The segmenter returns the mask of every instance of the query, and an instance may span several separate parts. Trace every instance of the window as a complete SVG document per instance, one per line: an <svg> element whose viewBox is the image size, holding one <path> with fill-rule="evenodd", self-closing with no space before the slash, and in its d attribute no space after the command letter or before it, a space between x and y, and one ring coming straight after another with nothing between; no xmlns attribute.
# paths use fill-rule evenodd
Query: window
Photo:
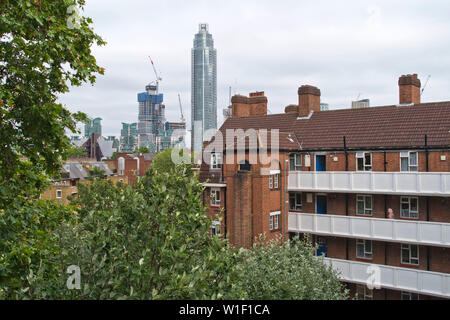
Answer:
<svg viewBox="0 0 450 320"><path fill-rule="evenodd" d="M289 155L290 171L299 171L301 170L302 162L301 154L297 153L292 153Z"/></svg>
<svg viewBox="0 0 450 320"><path fill-rule="evenodd" d="M417 293L407 292L403 292L402 290L401 295L401 300L419 300L419 295Z"/></svg>
<svg viewBox="0 0 450 320"><path fill-rule="evenodd" d="M419 215L418 208L418 198L416 197L401 197L401 209L400 216L403 218L407 218L418 219Z"/></svg>
<svg viewBox="0 0 450 320"><path fill-rule="evenodd" d="M276 211L278 212L271 212L270 215L270 229L271 231L280 229L279 228L279 223L280 211Z"/></svg>
<svg viewBox="0 0 450 320"><path fill-rule="evenodd" d="M300 193L289 193L289 206L290 210L302 210L302 194Z"/></svg>
<svg viewBox="0 0 450 320"><path fill-rule="evenodd" d="M220 233L220 221L215 220L214 222L213 220L211 227L210 226L211 237L216 236L214 235L219 235Z"/></svg>
<svg viewBox="0 0 450 320"><path fill-rule="evenodd" d="M418 245L402 244L401 247L401 262L405 264L409 264L418 265L419 263L419 252Z"/></svg>
<svg viewBox="0 0 450 320"><path fill-rule="evenodd" d="M371 171L372 169L372 164L371 166L372 160L371 153L356 153L357 169L357 171Z"/></svg>
<svg viewBox="0 0 450 320"><path fill-rule="evenodd" d="M367 286L363 285L357 285L357 298L360 300L372 300L373 298L373 290L370 290Z"/></svg>
<svg viewBox="0 0 450 320"><path fill-rule="evenodd" d="M418 153L416 152L401 152L400 155L400 170L403 171L418 171Z"/></svg>
<svg viewBox="0 0 450 320"><path fill-rule="evenodd" d="M220 206L221 201L220 200L220 189L218 188L211 188L211 205L214 206Z"/></svg>
<svg viewBox="0 0 450 320"><path fill-rule="evenodd" d="M372 196L370 195L357 195L357 199L356 203L357 203L356 213L359 215L366 215L371 216L373 207L372 206Z"/></svg>
<svg viewBox="0 0 450 320"><path fill-rule="evenodd" d="M357 258L372 259L372 241L370 240L362 240L358 239L356 242L356 254Z"/></svg>
<svg viewBox="0 0 450 320"><path fill-rule="evenodd" d="M211 157L210 168L213 169L220 169L222 164L221 154L219 153L211 153Z"/></svg>
<svg viewBox="0 0 450 320"><path fill-rule="evenodd" d="M62 197L62 190L57 190L56 193L56 197L57 199L61 199Z"/></svg>
<svg viewBox="0 0 450 320"><path fill-rule="evenodd" d="M269 176L269 188L272 189L278 189L279 185L279 174L274 174Z"/></svg>

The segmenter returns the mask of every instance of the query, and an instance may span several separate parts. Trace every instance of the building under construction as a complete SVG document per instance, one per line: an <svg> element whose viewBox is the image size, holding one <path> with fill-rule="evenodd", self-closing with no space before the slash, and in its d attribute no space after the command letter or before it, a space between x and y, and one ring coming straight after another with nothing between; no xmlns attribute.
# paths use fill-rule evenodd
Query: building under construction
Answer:
<svg viewBox="0 0 450 320"><path fill-rule="evenodd" d="M181 122L167 122L165 116L165 106L163 102L163 94L159 92L159 83L162 79L158 74L152 60L151 59L152 66L157 80L152 82L144 88L146 91L138 94L137 98L139 104L138 127L138 147L148 147L151 152L158 152L172 147L176 144L182 142L182 147L184 147L186 125L182 112L180 99Z"/></svg>

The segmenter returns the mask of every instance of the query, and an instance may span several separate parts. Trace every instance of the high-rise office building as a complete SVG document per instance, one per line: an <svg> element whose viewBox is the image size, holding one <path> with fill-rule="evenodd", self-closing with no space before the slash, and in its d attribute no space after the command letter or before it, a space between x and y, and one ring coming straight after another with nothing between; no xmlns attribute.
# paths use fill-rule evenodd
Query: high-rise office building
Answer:
<svg viewBox="0 0 450 320"><path fill-rule="evenodd" d="M145 146L149 148L151 152L156 152L160 151L158 147L157 138L160 133L164 131L165 115L165 106L163 103L163 94L158 93L158 85L146 85L146 91L138 94L139 110L138 121L138 146L140 147Z"/></svg>
<svg viewBox="0 0 450 320"><path fill-rule="evenodd" d="M368 108L370 105L370 100L368 99L361 99L363 100L353 101L352 102L352 107L353 109L360 108Z"/></svg>
<svg viewBox="0 0 450 320"><path fill-rule="evenodd" d="M120 152L132 152L137 148L138 136L137 123L132 123L130 124L126 123L122 123L123 128L122 128L121 132L120 141L120 146L119 148Z"/></svg>
<svg viewBox="0 0 450 320"><path fill-rule="evenodd" d="M99 136L101 136L102 135L101 118L98 117L94 119L89 119L88 122L85 123L84 131L85 133L85 137L89 137L94 133L95 133Z"/></svg>
<svg viewBox="0 0 450 320"><path fill-rule="evenodd" d="M209 140L212 136L210 129L217 129L217 72L216 49L214 49L214 42L212 36L209 32L208 24L199 24L199 31L195 36L192 51L191 80L191 149L197 151L201 151L203 141Z"/></svg>

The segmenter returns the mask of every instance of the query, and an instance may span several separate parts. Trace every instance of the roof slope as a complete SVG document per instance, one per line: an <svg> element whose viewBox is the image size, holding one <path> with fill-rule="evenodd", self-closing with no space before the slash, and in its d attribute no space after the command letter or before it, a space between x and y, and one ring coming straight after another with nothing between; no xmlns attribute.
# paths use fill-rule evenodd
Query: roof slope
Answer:
<svg viewBox="0 0 450 320"><path fill-rule="evenodd" d="M296 113L289 113L259 116L254 116L238 118L228 118L219 130L225 135L226 129L278 129L282 132L294 134L302 149L308 150L315 149L343 149L343 137L346 137L347 148L395 148L422 147L425 143L425 134L427 137L429 147L450 147L450 102L437 102L403 106L386 106L357 109L348 109L314 112L310 118L298 119ZM287 148L289 144L285 145L280 141L280 149ZM281 141L284 135L280 134Z"/></svg>

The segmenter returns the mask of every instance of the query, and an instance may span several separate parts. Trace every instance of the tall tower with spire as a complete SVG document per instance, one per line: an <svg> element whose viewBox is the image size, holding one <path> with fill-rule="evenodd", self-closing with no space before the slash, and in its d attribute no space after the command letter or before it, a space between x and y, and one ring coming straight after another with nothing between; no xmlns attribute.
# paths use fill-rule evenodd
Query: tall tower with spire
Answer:
<svg viewBox="0 0 450 320"><path fill-rule="evenodd" d="M205 23L199 24L199 32L195 34L192 52L191 79L191 149L200 153L203 142L208 140L213 136L211 128L217 130L217 65L216 50L214 47L214 42L212 36L209 32L209 26Z"/></svg>

